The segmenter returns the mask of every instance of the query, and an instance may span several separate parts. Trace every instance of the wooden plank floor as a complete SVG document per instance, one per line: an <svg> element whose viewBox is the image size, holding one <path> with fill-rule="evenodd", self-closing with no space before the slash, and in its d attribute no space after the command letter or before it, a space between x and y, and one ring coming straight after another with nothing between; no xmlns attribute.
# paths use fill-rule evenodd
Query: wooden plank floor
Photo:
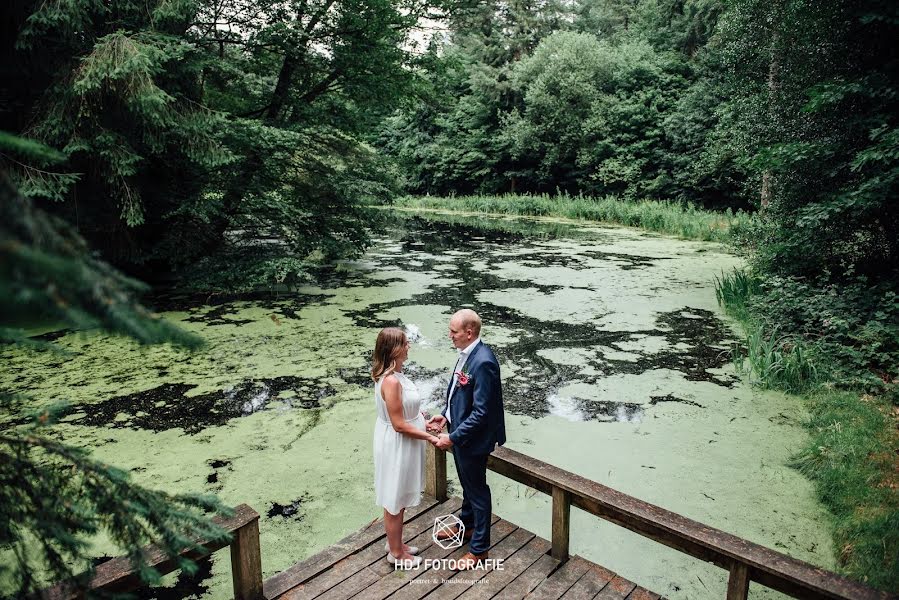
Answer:
<svg viewBox="0 0 899 600"><path fill-rule="evenodd" d="M659 595L644 589L602 567L577 556L561 564L549 555L550 543L528 531L494 515L491 530L490 559L503 559L503 569L460 572L444 569L397 571L386 560L384 529L382 520L376 520L328 548L266 581L263 593L268 600L382 600L388 598L392 600L488 600L492 598L506 600L555 600L561 598L567 600L659 600ZM440 504L432 498L426 498L419 506L407 511L404 533L406 543L420 548L422 559L459 558L467 551L467 544L455 549L445 550L433 542L431 535L435 517L459 512L461 502L457 497Z"/></svg>

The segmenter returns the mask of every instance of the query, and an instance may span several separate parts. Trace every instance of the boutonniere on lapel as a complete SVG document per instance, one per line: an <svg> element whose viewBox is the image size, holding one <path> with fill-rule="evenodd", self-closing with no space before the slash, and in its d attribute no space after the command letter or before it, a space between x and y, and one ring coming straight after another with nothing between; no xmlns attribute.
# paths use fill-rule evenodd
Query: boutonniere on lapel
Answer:
<svg viewBox="0 0 899 600"><path fill-rule="evenodd" d="M469 374L466 370L466 365L459 371L454 374L457 378L457 384L461 387L465 386L469 383L471 378Z"/></svg>

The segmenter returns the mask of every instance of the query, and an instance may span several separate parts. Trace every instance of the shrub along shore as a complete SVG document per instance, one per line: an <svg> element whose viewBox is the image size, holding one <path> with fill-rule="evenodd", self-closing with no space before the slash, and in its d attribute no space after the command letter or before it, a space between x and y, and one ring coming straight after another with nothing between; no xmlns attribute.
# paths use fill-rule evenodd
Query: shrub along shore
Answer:
<svg viewBox="0 0 899 600"><path fill-rule="evenodd" d="M899 411L899 393L895 371L899 362L899 306L895 290L865 287L864 282L816 288L791 278L763 277L750 270L738 270L715 281L718 299L725 311L740 322L748 334L744 346L735 355L735 362L757 385L803 395L811 415L806 424L811 437L794 458L793 465L814 483L819 499L832 512L834 546L840 568L851 577L888 590L899 589Z"/></svg>
<svg viewBox="0 0 899 600"><path fill-rule="evenodd" d="M899 303L894 288L871 286L862 281L819 287L794 278L760 274L750 268L723 275L716 281L718 300L726 312L741 323L747 335L742 347L734 349L735 364L754 384L804 396L811 416L806 423L810 436L806 446L795 455L793 465L814 482L819 499L833 514L833 540L839 566L846 575L884 589L899 589L899 434L896 427L899 407L895 370L899 362ZM540 195L407 196L396 201L395 207L416 210L441 210L498 215L544 216L626 225L688 239L729 243L738 252L751 251L753 233L760 226L758 217L742 212L714 212L677 202L637 201L567 195Z"/></svg>

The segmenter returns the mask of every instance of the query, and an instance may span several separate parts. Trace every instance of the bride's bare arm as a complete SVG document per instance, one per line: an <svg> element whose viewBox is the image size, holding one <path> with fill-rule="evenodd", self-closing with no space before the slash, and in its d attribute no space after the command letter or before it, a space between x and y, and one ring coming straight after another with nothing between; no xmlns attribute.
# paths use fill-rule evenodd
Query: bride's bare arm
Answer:
<svg viewBox="0 0 899 600"><path fill-rule="evenodd" d="M385 402L388 414L390 418L391 424L396 432L415 438L428 441L432 443L436 442L437 438L423 429L419 429L411 422L405 421L403 413L402 398L402 387L399 381L392 375L385 377L381 385L381 394Z"/></svg>

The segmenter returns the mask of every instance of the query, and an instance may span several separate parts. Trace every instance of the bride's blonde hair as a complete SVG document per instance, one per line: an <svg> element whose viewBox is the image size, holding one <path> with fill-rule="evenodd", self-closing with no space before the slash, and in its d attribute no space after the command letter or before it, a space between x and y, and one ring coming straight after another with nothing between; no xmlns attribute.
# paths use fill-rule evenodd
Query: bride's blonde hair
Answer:
<svg viewBox="0 0 899 600"><path fill-rule="evenodd" d="M396 360L406 343L407 339L404 330L394 327L389 327L381 330L377 338L373 355L371 374L373 380L377 381L382 375L391 373L394 369Z"/></svg>

